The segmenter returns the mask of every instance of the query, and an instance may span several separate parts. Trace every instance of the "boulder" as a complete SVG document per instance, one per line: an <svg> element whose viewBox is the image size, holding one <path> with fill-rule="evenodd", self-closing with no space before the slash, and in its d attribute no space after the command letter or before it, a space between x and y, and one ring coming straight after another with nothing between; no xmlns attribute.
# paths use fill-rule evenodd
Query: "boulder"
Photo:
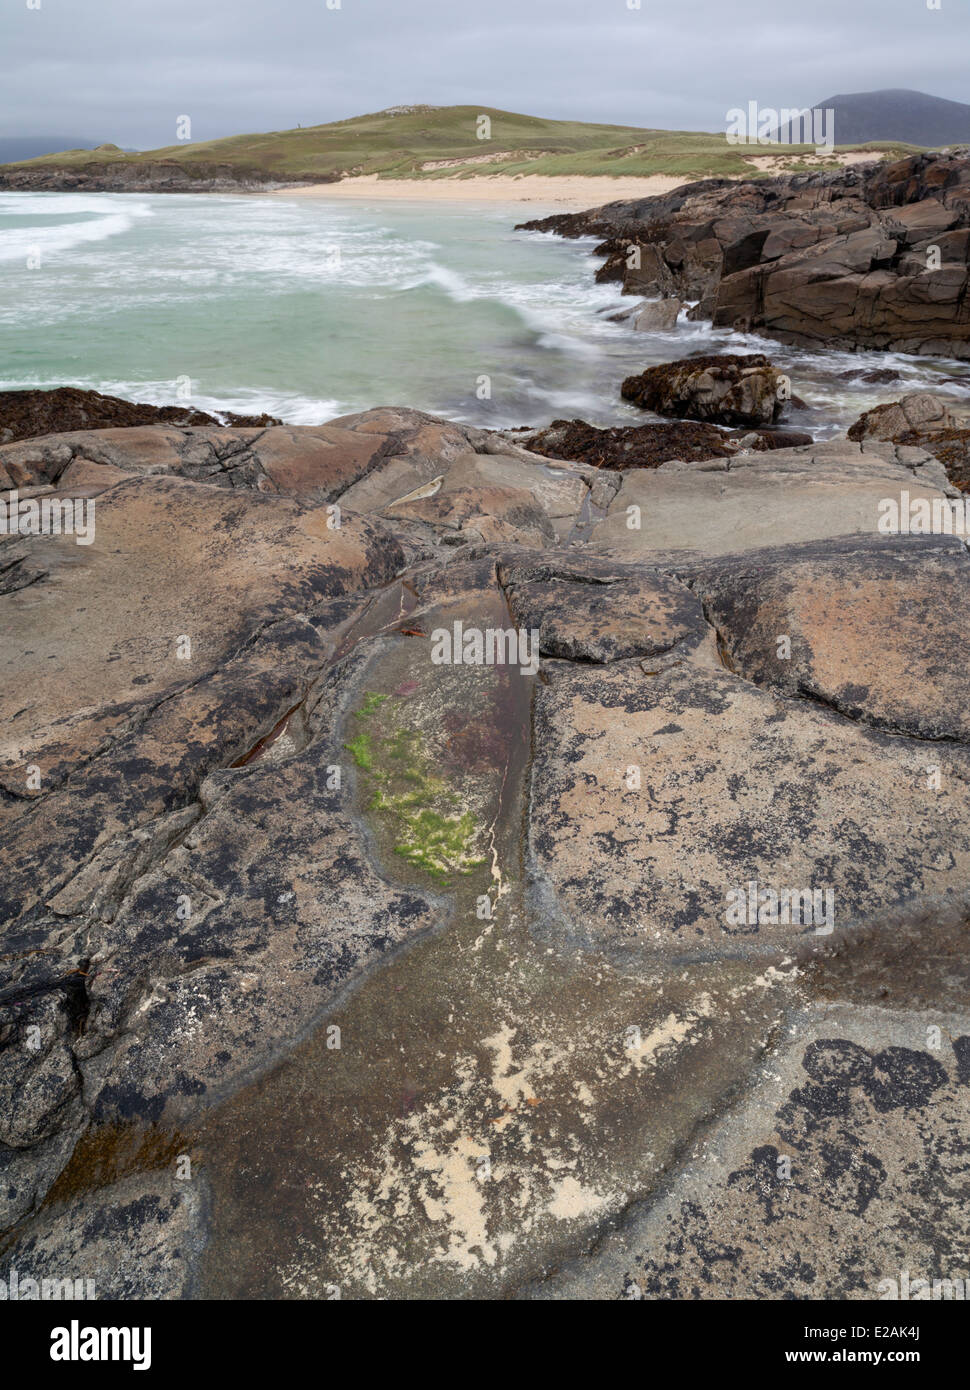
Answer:
<svg viewBox="0 0 970 1390"><path fill-rule="evenodd" d="M956 424L956 419L943 401L929 393L913 393L896 402L877 406L864 413L848 430L848 438L857 441L868 439L896 441L905 433L912 432L922 435L944 429L952 429Z"/></svg>
<svg viewBox="0 0 970 1390"><path fill-rule="evenodd" d="M789 379L760 354L742 355L725 354L684 359L650 368L641 374L626 378L621 387L621 395L642 408L661 414L736 426L770 425L779 419L786 407L791 395Z"/></svg>
<svg viewBox="0 0 970 1390"><path fill-rule="evenodd" d="M970 429L954 415L946 403L929 393L913 393L896 402L878 406L864 413L848 430L848 438L854 440L883 439L903 448L917 448L932 456L942 465L952 486L963 492L970 490Z"/></svg>
<svg viewBox="0 0 970 1390"><path fill-rule="evenodd" d="M636 331L669 332L675 328L679 314L686 305L678 298L668 298L645 302L633 317L632 326Z"/></svg>

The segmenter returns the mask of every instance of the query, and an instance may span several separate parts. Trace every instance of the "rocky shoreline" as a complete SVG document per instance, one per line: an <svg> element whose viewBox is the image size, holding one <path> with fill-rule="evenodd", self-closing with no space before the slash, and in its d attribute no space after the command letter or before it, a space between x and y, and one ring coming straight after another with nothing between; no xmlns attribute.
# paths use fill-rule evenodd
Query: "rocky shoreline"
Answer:
<svg viewBox="0 0 970 1390"><path fill-rule="evenodd" d="M101 1298L870 1298L903 1268L927 1278L963 1277L970 1229L970 734L964 631L970 621L970 563L963 534L883 527L887 499L922 516L958 516L970 491L970 426L928 391L888 400L824 443L786 427L793 383L763 354L700 354L634 375L621 388L652 417L625 428L558 419L543 429L485 430L390 406L305 427L144 406L75 390L0 394L0 498L63 524L0 531L2 918L0 984L0 1251L22 1278L87 1277ZM695 296L718 317L764 279L760 332L771 335L777 284L872 287L902 324L926 236L966 249L965 165L929 156L900 171L778 180L776 193L713 181L643 205L613 205L544 229L605 237L606 270L631 292ZM944 277L925 347L970 357L955 276ZM876 331L859 308L840 321L859 344ZM653 268L627 279L629 247L650 248ZM92 508L89 542L71 533L76 508ZM853 236L884 250L874 271Z"/></svg>
<svg viewBox="0 0 970 1390"><path fill-rule="evenodd" d="M970 357L970 300L967 295L970 252L970 158L944 152L915 156L887 165L861 165L835 172L791 175L745 183L709 178L666 195L523 223L524 229L602 239L596 251L606 258L596 279L623 284L623 293L693 302L690 317L804 346L836 346L962 358Z"/></svg>
<svg viewBox="0 0 970 1390"><path fill-rule="evenodd" d="M241 193L264 192L311 183L326 183L338 180L321 175L304 178L281 179L278 175L255 167L241 170L233 166L196 162L158 161L154 163L127 164L110 160L100 164L89 163L77 169L69 166L33 167L8 166L0 171L0 192L215 193Z"/></svg>

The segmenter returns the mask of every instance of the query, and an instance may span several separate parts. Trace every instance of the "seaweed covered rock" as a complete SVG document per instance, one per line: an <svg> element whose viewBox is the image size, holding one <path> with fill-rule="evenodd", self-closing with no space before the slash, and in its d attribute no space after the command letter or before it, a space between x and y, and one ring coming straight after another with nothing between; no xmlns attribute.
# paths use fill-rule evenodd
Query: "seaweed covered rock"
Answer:
<svg viewBox="0 0 970 1390"><path fill-rule="evenodd" d="M650 368L641 374L626 378L621 387L621 395L642 408L659 414L736 426L772 425L781 417L791 397L790 380L762 354L724 354L683 359Z"/></svg>
<svg viewBox="0 0 970 1390"><path fill-rule="evenodd" d="M577 420L555 420L548 426L533 433L518 436L520 442L532 452L554 459L568 459L619 472L633 468L653 468L674 460L696 462L732 456L740 451L759 451L796 447L812 443L812 437L808 432L773 428L729 431L705 422L691 421L661 422L630 426L599 427Z"/></svg>
<svg viewBox="0 0 970 1390"><path fill-rule="evenodd" d="M265 413L251 417L228 412L221 419L190 406L158 406L132 402L93 391L70 387L0 392L0 444L56 433L71 431L163 424L248 428L261 428L281 424L279 420Z"/></svg>

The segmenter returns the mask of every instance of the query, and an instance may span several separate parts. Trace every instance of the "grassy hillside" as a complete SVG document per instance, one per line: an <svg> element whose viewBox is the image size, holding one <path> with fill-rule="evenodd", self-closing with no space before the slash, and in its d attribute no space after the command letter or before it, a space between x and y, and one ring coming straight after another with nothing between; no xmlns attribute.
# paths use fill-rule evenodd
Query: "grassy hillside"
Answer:
<svg viewBox="0 0 970 1390"><path fill-rule="evenodd" d="M496 173L524 173L550 175L738 175L752 172L745 155L786 155L797 166L805 155L815 164L813 148L806 146L736 147L727 144L724 134L667 131L542 119L483 107L407 107L308 128L237 136L206 142L180 144L130 155L113 146L51 154L2 168L70 171L171 163L202 177L218 166L244 177L254 172L286 181L327 181L350 175L375 174L387 178L437 179ZM490 139L477 138L478 122L483 115L491 121ZM907 146L870 146L874 155L906 151Z"/></svg>

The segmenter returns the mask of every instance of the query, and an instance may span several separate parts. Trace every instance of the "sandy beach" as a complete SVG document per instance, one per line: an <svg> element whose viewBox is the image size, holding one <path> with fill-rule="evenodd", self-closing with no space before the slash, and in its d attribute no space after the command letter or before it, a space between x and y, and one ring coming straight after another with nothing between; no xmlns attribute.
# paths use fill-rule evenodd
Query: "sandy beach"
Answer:
<svg viewBox="0 0 970 1390"><path fill-rule="evenodd" d="M283 197L404 201L480 202L533 205L579 211L614 201L664 194L679 186L696 181L696 177L681 175L654 175L641 177L510 175L474 175L437 179L386 179L374 174L342 179L334 183L324 183L274 190L264 196ZM777 174L786 172L792 161L775 155L750 156L753 174ZM835 155L835 165L847 166L871 161L876 157L868 152L851 151ZM815 155L801 156L803 163L824 168L831 162Z"/></svg>
<svg viewBox="0 0 970 1390"><path fill-rule="evenodd" d="M327 183L275 190L264 196L337 199L360 198L369 200L473 202L534 204L571 210L582 210L612 201L662 194L689 181L682 176L616 177L556 177L532 175L510 176L499 175L427 180L391 180L368 175Z"/></svg>

